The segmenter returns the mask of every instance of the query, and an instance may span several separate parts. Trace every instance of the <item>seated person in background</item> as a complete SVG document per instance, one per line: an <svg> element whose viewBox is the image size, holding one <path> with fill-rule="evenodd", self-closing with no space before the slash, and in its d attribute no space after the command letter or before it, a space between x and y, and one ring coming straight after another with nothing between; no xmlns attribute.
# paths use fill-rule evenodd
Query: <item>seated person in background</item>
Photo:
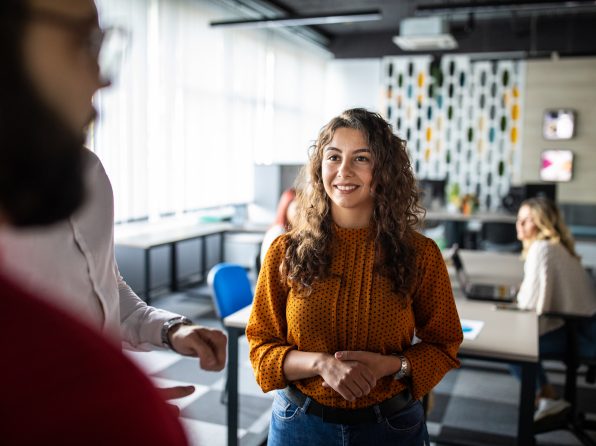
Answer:
<svg viewBox="0 0 596 446"><path fill-rule="evenodd" d="M260 257L260 264L262 265L268 250L272 242L280 235L291 229L292 222L295 217L296 211L296 190L293 188L289 188L283 192L278 203L276 215L276 218L273 225L266 232L261 246Z"/></svg>
<svg viewBox="0 0 596 446"><path fill-rule="evenodd" d="M596 314L596 296L591 280L582 266L574 247L574 241L556 205L546 198L530 198L522 203L518 213L516 225L518 239L523 243L522 256L525 260L524 271L524 278L517 297L518 306L523 309L535 310L538 315L551 312L588 316ZM537 381L537 410L535 414L535 421L560 414L568 409L569 405L566 401L557 399L556 392L548 380L543 367L539 363ZM541 355L563 353L565 348L565 333L562 320L553 318L539 317L539 350ZM592 340L580 339L580 355L585 356L596 356L596 346ZM514 367L514 373L519 377L519 370Z"/></svg>

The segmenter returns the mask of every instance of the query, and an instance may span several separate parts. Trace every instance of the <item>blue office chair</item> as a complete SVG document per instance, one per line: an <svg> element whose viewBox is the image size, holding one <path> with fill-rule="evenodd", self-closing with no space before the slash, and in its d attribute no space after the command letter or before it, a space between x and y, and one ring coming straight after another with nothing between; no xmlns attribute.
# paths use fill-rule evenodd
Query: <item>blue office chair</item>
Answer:
<svg viewBox="0 0 596 446"><path fill-rule="evenodd" d="M221 263L213 266L208 275L208 283L211 289L215 307L218 317L222 319L235 312L251 304L253 299L253 294L250 281L247 272L244 267L236 264L228 263Z"/></svg>
<svg viewBox="0 0 596 446"><path fill-rule="evenodd" d="M253 294L250 281L247 272L245 268L239 265L230 263L221 263L213 266L208 275L208 281L217 315L222 320L229 315L251 304L253 299ZM221 404L227 404L228 382L227 377L225 387L220 399Z"/></svg>

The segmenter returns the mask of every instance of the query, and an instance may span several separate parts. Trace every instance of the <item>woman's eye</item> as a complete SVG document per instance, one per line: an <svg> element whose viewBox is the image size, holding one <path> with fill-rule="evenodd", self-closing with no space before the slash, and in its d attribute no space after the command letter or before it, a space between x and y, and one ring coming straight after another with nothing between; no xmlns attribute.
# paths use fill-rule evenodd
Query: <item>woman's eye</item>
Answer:
<svg viewBox="0 0 596 446"><path fill-rule="evenodd" d="M369 158L365 156L359 156L355 159L360 162L368 162L369 160Z"/></svg>
<svg viewBox="0 0 596 446"><path fill-rule="evenodd" d="M336 161L340 158L336 155L330 155L327 159L330 161Z"/></svg>

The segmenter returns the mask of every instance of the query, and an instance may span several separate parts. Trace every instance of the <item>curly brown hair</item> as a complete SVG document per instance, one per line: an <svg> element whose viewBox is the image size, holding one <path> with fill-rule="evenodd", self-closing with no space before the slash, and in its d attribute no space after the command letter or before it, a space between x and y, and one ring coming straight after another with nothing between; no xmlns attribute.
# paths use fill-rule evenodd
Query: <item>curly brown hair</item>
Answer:
<svg viewBox="0 0 596 446"><path fill-rule="evenodd" d="M340 128L356 129L364 134L371 154L373 178L371 186L374 203L371 225L371 235L374 239L376 248L375 271L391 279L394 292L403 296L407 295L415 276L415 255L412 237L420 222L419 215L424 212L418 203L419 194L405 142L393 133L392 128L380 115L361 108L354 108L343 112L321 129L318 138L310 149L309 161L302 171L298 185L299 192L296 224L289 233L286 253L282 268L282 273L309 293L314 281L326 278L329 272L333 239L333 224L330 199L324 189L322 174L323 151L333 138L335 131Z"/></svg>

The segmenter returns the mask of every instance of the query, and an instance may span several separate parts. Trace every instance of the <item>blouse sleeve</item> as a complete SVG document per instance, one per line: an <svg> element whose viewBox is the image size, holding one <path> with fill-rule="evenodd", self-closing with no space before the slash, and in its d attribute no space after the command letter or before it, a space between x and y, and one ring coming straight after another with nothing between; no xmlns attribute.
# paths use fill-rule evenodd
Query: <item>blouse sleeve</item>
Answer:
<svg viewBox="0 0 596 446"><path fill-rule="evenodd" d="M551 266L548 242L538 241L533 243L528 253L524 266L524 277L517 298L519 307L523 309L535 310L537 314L541 314L551 308L552 304L553 290L553 275L548 271Z"/></svg>
<svg viewBox="0 0 596 446"><path fill-rule="evenodd" d="M283 363L288 352L296 347L287 342L286 302L289 290L286 281L281 278L280 267L285 255L285 241L286 237L282 235L273 242L267 253L258 278L252 310L247 326L246 333L249 344L251 362L257 382L264 392L286 387L287 383L283 371Z"/></svg>
<svg viewBox="0 0 596 446"><path fill-rule="evenodd" d="M433 241L426 238L426 244L422 250L422 258L419 263L421 268L418 285L413 296L413 307L416 324L416 336L422 340L403 353L411 363L412 374L411 379L411 390L414 398L420 398L429 392L443 377L450 369L459 367L457 353L463 340L463 333L453 294L449 277L445 264L439 249Z"/></svg>

